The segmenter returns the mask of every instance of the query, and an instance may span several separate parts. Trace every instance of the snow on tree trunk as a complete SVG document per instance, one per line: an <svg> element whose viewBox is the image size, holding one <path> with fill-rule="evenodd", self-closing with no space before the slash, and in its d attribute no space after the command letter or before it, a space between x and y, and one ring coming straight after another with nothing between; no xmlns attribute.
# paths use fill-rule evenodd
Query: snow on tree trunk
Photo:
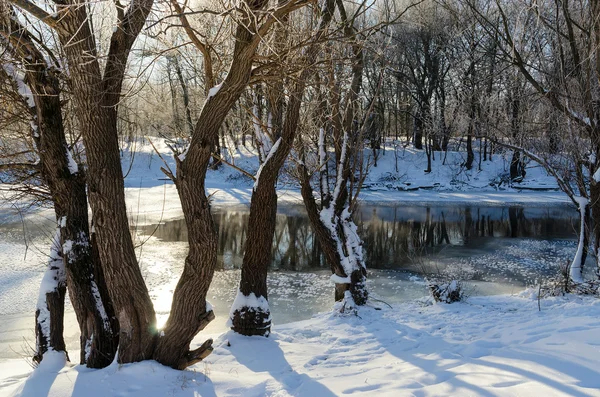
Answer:
<svg viewBox="0 0 600 397"><path fill-rule="evenodd" d="M586 221L587 217L586 214L588 210L589 200L583 197L575 197L574 199L578 204L578 209L580 213L580 229L578 247L574 258L569 269L569 276L572 281L576 283L580 283L583 282L583 268L585 260L586 246L586 239L587 228Z"/></svg>
<svg viewBox="0 0 600 397"><path fill-rule="evenodd" d="M335 301L345 300L347 296L346 291L350 291L353 300L352 305L363 305L368 298L368 292L366 288L366 267L363 256L362 247L362 241L357 232L357 227L353 220L349 207L346 206L340 215L336 215L332 205L321 210L320 215L320 220L328 230L332 241L336 244L337 255L340 259L341 269L334 268L334 273L330 278L336 285Z"/></svg>
<svg viewBox="0 0 600 397"><path fill-rule="evenodd" d="M51 245L50 255L47 268L44 274L40 287L36 311L36 325L35 329L36 337L36 350L33 360L39 364L42 360L47 352L63 352L66 356L66 350L63 336L64 302L66 291L66 274L61 252L60 239L60 230L57 229Z"/></svg>
<svg viewBox="0 0 600 397"><path fill-rule="evenodd" d="M328 205L331 198L330 195L328 178L327 165L327 158L325 138L325 132L323 128L320 128L319 135L319 159L320 181L321 199L324 205Z"/></svg>
<svg viewBox="0 0 600 397"><path fill-rule="evenodd" d="M270 333L270 329L272 321L268 300L263 296L257 296L252 292L246 295L239 289L230 310L229 318L226 325L239 333L250 336L255 335L268 336ZM260 319L262 326L253 323ZM244 320L248 320L252 322L249 327Z"/></svg>

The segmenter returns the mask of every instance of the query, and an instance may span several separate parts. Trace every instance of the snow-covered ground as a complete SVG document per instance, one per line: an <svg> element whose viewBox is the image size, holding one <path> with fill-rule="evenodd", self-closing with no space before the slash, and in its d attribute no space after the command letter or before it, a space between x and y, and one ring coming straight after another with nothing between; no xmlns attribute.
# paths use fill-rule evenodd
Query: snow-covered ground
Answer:
<svg viewBox="0 0 600 397"><path fill-rule="evenodd" d="M54 357L33 372L23 360L0 364L0 394L20 396L206 396L339 396L349 394L371 396L600 396L600 344L597 333L600 322L600 300L572 297L547 299L540 301L524 296L476 297L464 303L448 305L417 301L388 308L382 305L360 309L359 317L340 317L327 312L305 321L276 327L269 338L239 336L230 331L215 337L215 352L204 361L182 372L170 369L151 361L126 365L114 364L102 370L91 370L77 366L62 367L61 357Z"/></svg>
<svg viewBox="0 0 600 397"><path fill-rule="evenodd" d="M224 317L218 311L226 311L235 291L224 290L238 274L233 270L216 276L211 294L217 310L216 325L193 341L199 345L214 332L216 350L206 360L185 371L175 371L151 362L126 365L115 364L103 370L91 370L69 364L64 368L60 357L50 357L33 373L25 357L0 360L0 396L249 396L331 396L336 395L443 396L447 395L600 396L600 301L592 298L564 297L537 301L531 294L469 297L468 302L450 305L436 304L416 297L426 294L423 285L381 277L381 296L392 304L392 309L377 300L359 311L359 317L339 317L331 314L326 274L296 278L293 274L270 278L270 282L294 286L291 297L280 297L282 303L295 305L301 312L309 296L324 295L311 304L325 312L307 320L276 326L269 338L239 336L223 329ZM479 205L568 205L567 196L554 190L557 184L541 169L530 163L524 183L513 187L489 185L508 170L508 159L497 155L492 162L482 162L482 170L465 171L460 168L464 155L450 152L443 167L438 156L429 175L423 172L427 164L422 152L389 144L385 155L380 155L377 167L372 168L361 196L363 200L380 205L406 203L413 205L475 203ZM0 233L0 330L5 343L0 345L0 355L8 357L1 349L10 349L14 355L30 356L19 348L25 332L33 333L33 313L27 302L35 301L49 242L40 237L25 243L19 231L19 219L7 205L0 203L0 221L10 229ZM159 169L164 165L148 143L137 142L124 150L128 209L132 225L152 224L182 217L176 190ZM173 243L173 249L156 248L151 241L145 245L141 264L161 320L168 314L171 288L178 277L164 266L167 261L183 262L184 252ZM214 206L248 205L253 182L228 166L208 173L207 185ZM301 195L292 179L284 175L278 191L281 203L298 203ZM232 158L236 165L254 173L259 165L253 152L240 148ZM67 318L66 338L72 342L77 340L77 327L72 315ZM175 165L163 141L152 139L172 169ZM26 215L32 226L43 217L51 219L53 214L47 210ZM393 298L402 294L411 301L403 303ZM79 352L71 350L71 358Z"/></svg>

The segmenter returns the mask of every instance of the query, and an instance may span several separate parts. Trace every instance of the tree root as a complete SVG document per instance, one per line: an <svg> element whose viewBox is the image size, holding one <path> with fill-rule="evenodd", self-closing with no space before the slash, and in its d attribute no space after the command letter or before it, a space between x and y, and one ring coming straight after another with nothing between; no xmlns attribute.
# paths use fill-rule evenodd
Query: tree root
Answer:
<svg viewBox="0 0 600 397"><path fill-rule="evenodd" d="M184 370L184 369L201 361L210 355L214 349L212 346L213 342L213 339L208 339L198 348L194 350L189 351L180 361L178 367L179 370Z"/></svg>

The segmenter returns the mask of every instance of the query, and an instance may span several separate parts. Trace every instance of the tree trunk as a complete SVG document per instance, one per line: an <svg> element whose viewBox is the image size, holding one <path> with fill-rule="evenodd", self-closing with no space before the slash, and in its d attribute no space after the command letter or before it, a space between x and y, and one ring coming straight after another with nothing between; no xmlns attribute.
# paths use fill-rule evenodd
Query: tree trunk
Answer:
<svg viewBox="0 0 600 397"><path fill-rule="evenodd" d="M419 150L423 148L423 136L424 122L421 110L419 111L414 119L414 124L413 143L415 148Z"/></svg>
<svg viewBox="0 0 600 397"><path fill-rule="evenodd" d="M514 150L511 158L510 166L509 171L510 169L510 180L513 182L520 182L523 177L523 169L519 151Z"/></svg>
<svg viewBox="0 0 600 397"><path fill-rule="evenodd" d="M206 196L204 181L206 172L211 155L212 144L209 140L200 150L192 152L183 162L178 160L176 184L188 232L189 251L185 261L184 270L175 289L169 318L159 338L154 357L158 362L176 369L183 369L205 358L212 350L212 340L207 340L199 349L189 350L191 340L215 318L211 307L205 300L216 267L218 234L211 213L209 200Z"/></svg>
<svg viewBox="0 0 600 397"><path fill-rule="evenodd" d="M347 275L341 260L344 256L343 247L343 241L348 241L348 237L344 233L355 228L352 219L344 219L336 214L331 220L331 223L342 227L328 227L324 222L327 213L334 214L331 205L320 210L315 201L309 175L305 166L300 163L299 168L301 188L301 192L306 210L317 240L326 259L330 266L335 284L334 301L344 300L346 291L350 291L352 298L357 305L361 305L365 304L368 297L368 293L366 289L366 271L363 264L359 264L358 268L352 271L350 275ZM332 229L339 231L336 234L332 233ZM343 279L349 280L346 282L337 282ZM357 238L357 235L351 238Z"/></svg>
<svg viewBox="0 0 600 397"><path fill-rule="evenodd" d="M465 163L465 167L467 170L471 170L473 165L474 157L472 141L473 135L473 119L471 119L469 123L469 127L468 128L466 146L467 154L467 158Z"/></svg>
<svg viewBox="0 0 600 397"><path fill-rule="evenodd" d="M594 243L593 250L597 262L596 273L597 278L600 279L600 262L599 258L600 252L600 183L596 182L593 179L590 184L590 204L589 204L591 211L592 223L591 221L592 234L591 236ZM588 224L588 228L591 226Z"/></svg>
<svg viewBox="0 0 600 397"><path fill-rule="evenodd" d="M205 178L213 147L218 141L219 130L234 103L240 98L250 79L253 59L259 41L246 26L247 17L238 24L235 36L236 41L233 53L233 61L226 77L217 91L212 96L208 96L197 122L186 155L176 157L177 173L173 178L178 191L188 231L189 250L185 262L184 271L175 289L170 316L159 338L153 358L163 364L180 370L207 357L212 350L212 340L207 340L199 349L189 350L189 345L192 340L214 317L214 313L206 301L206 295L216 267L218 235L211 215L210 204L205 191ZM252 5L261 8L263 2L258 2Z"/></svg>
<svg viewBox="0 0 600 397"><path fill-rule="evenodd" d="M251 200L246 247L242 267L241 279L237 298L234 302L230 316L232 329L236 332L245 335L254 335L269 336L271 323L271 317L268 305L267 276L267 270L272 258L272 247L276 216L277 204L277 195L275 189L276 177L279 169L270 168L268 176L265 164L253 191Z"/></svg>
<svg viewBox="0 0 600 397"><path fill-rule="evenodd" d="M578 211L580 214L580 227L578 248L577 249L576 254L569 268L569 277L574 283L579 283L583 282L583 275L584 265L587 258L589 243L589 238L590 208L588 199L579 197L579 206Z"/></svg>
<svg viewBox="0 0 600 397"><path fill-rule="evenodd" d="M70 8L68 13L61 19L64 29L59 35L68 61L71 86L86 152L88 168L88 193L94 221L100 259L103 265L106 281L120 327L118 357L120 364L144 360L152 357L156 337L156 319L152 303L138 265L130 233L125 202L123 175L120 162L117 128L117 106L119 102L126 60L133 42L143 24L152 1L141 4L132 4L127 26L119 26L113 34L103 77L96 54L96 43L90 29L86 7Z"/></svg>
<svg viewBox="0 0 600 397"><path fill-rule="evenodd" d="M33 93L36 117L33 126L33 138L40 160L40 172L45 183L49 188L60 229L58 245L63 251L64 269L71 299L81 330L81 363L93 368L101 368L110 364L114 357L118 342L115 335L118 329L110 301L106 294L101 296L100 291L107 291L103 278L95 277L102 274L99 262L92 257L90 247L87 200L85 176L73 159L66 141L60 101L60 83L55 71L49 66L27 32L14 17L0 22L0 35L8 29L19 32L18 41L8 40L10 50L14 56L24 60L27 68L26 75L27 83ZM62 321L62 308L60 315L58 309L50 310L50 317L55 313L60 316L60 320L48 320L54 322ZM18 36L7 36L11 39Z"/></svg>
<svg viewBox="0 0 600 397"><path fill-rule="evenodd" d="M60 234L58 229L52 241L48 266L41 283L35 316L36 324L35 330L36 338L36 350L33 358L34 362L39 363L42 361L44 354L48 351L63 351L67 354L63 335L64 319L64 303L66 291L66 278L64 264L62 259L60 243Z"/></svg>

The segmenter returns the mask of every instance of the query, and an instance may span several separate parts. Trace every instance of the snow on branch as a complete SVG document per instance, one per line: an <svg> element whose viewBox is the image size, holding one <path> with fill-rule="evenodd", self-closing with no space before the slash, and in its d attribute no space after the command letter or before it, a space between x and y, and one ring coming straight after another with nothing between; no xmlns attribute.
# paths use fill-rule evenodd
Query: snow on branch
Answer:
<svg viewBox="0 0 600 397"><path fill-rule="evenodd" d="M336 202L341 192L341 187L343 180L343 168L346 161L347 152L348 138L348 134L349 133L345 132L343 138L342 148L341 153L340 160L338 165L336 179L336 183L333 196L333 202Z"/></svg>
<svg viewBox="0 0 600 397"><path fill-rule="evenodd" d="M51 317L46 296L59 290L60 285L66 283L66 274L61 252L60 237L60 229L57 228L51 244L50 253L48 264L40 285L38 299L36 308L39 313L37 317L37 324L44 340L49 341L51 334ZM52 346L48 346L48 351L52 350Z"/></svg>
<svg viewBox="0 0 600 397"><path fill-rule="evenodd" d="M252 190L256 190L257 187L259 182L260 175L262 171L264 166L271 160L279 147L282 140L281 136L271 148L269 151L267 156L263 163L261 164L257 172L255 182Z"/></svg>
<svg viewBox="0 0 600 397"><path fill-rule="evenodd" d="M30 108L35 108L34 96L28 85L25 82L25 77L24 73L18 70L11 64L7 62L3 62L1 65L5 72L13 81L16 86L19 95L20 95Z"/></svg>

